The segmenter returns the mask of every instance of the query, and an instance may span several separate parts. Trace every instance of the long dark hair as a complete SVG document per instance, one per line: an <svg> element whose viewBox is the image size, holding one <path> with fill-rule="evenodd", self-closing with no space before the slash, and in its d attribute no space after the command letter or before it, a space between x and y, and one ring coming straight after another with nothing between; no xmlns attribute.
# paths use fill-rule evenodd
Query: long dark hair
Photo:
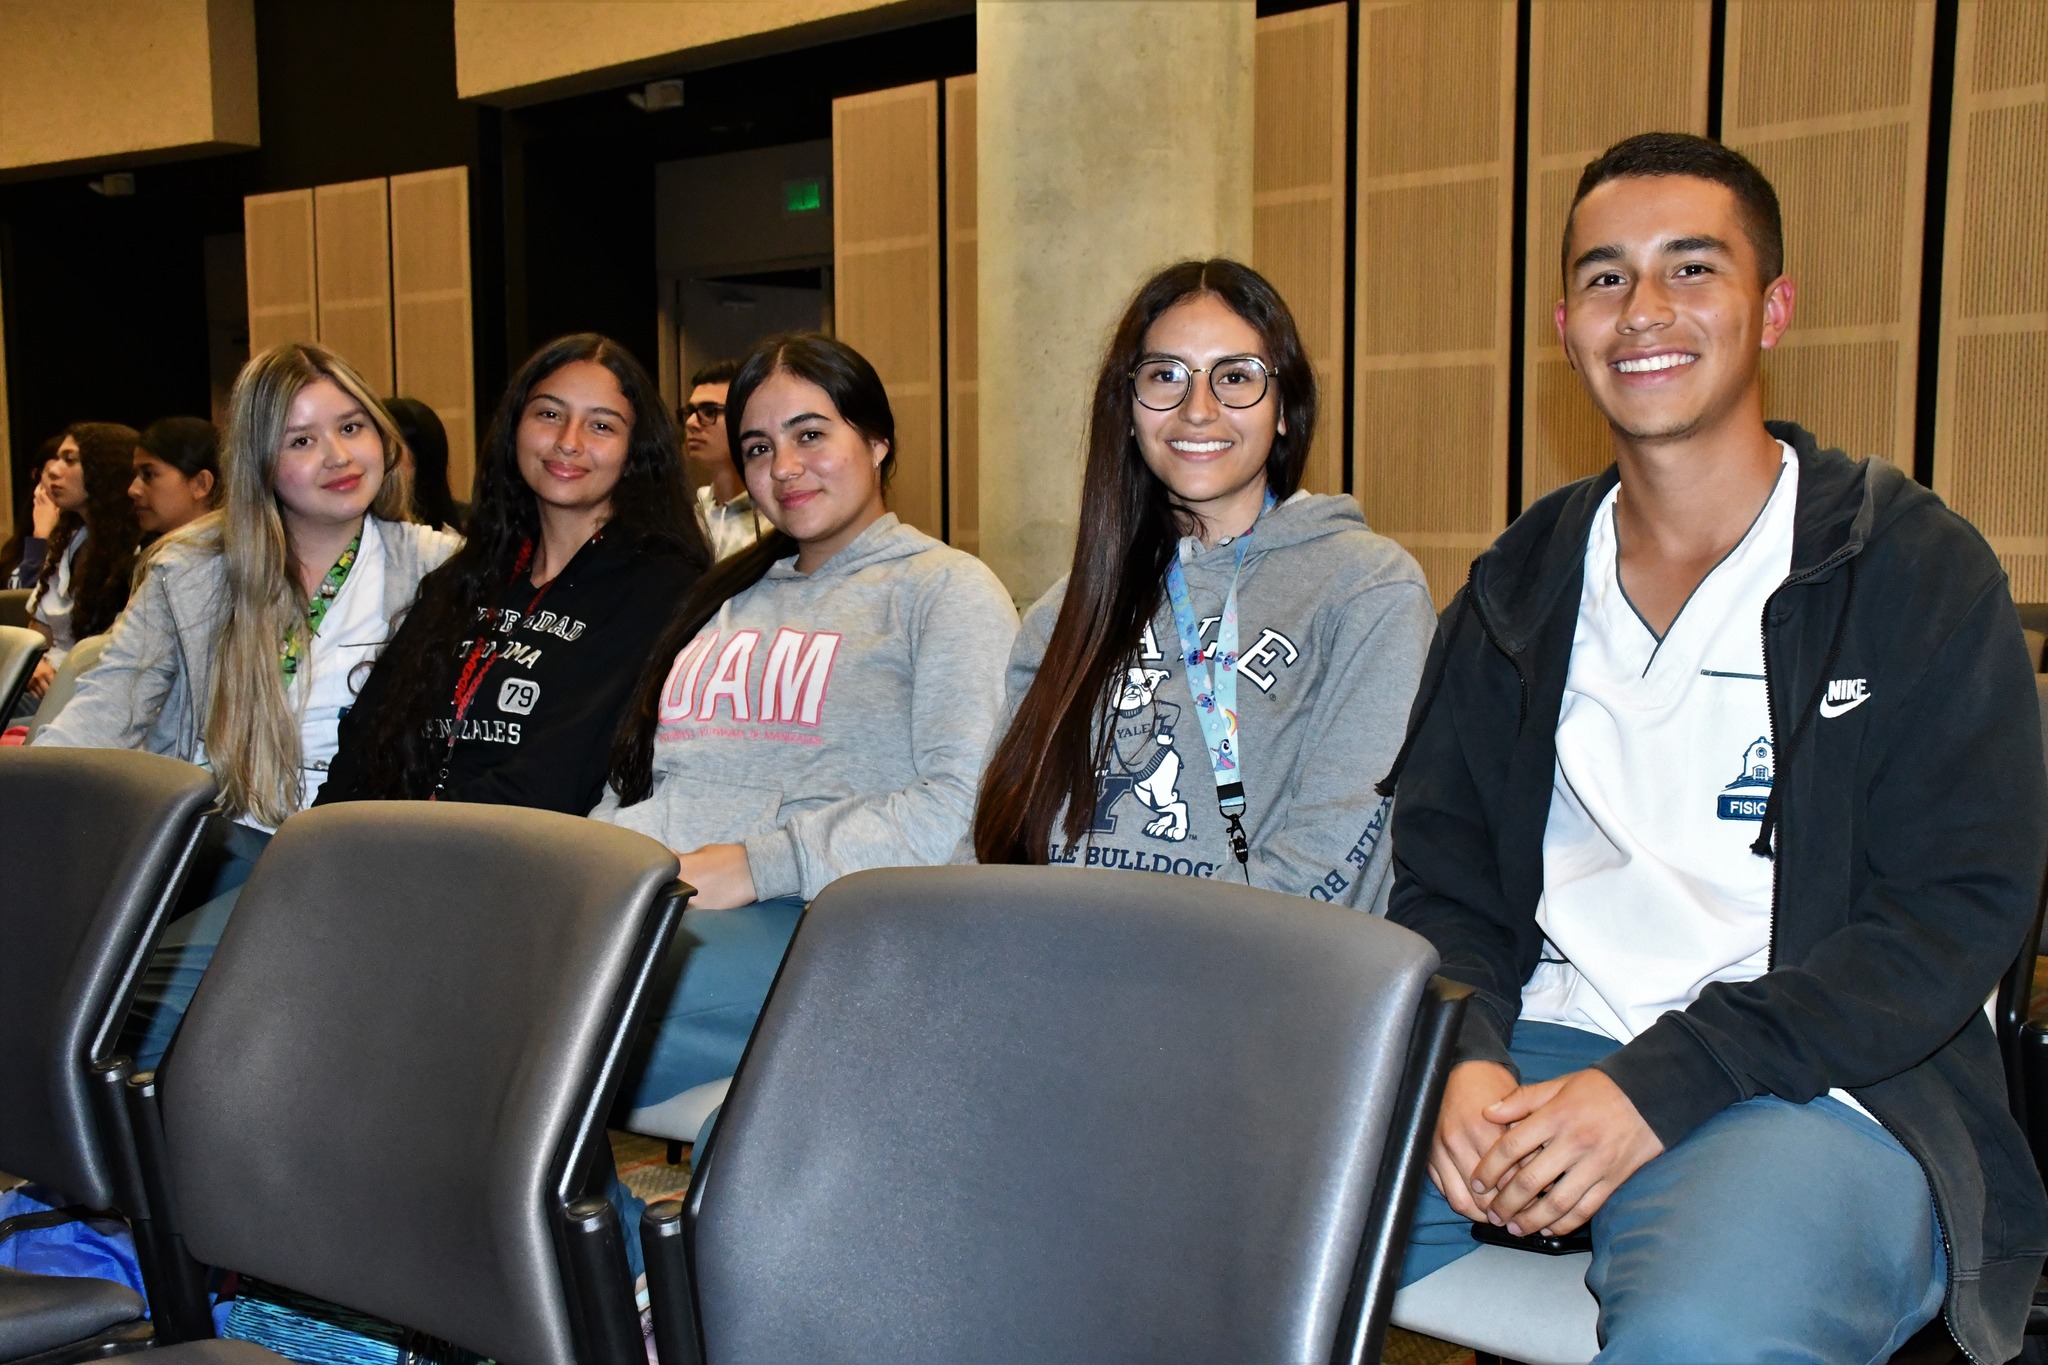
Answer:
<svg viewBox="0 0 2048 1365"><path fill-rule="evenodd" d="M662 692L675 658L728 601L756 585L776 561L798 553L797 541L774 528L745 550L722 561L700 579L663 632L646 663L614 742L610 784L624 806L646 800L652 791L652 760ZM745 477L739 438L746 406L754 392L771 376L783 372L816 385L831 399L842 419L866 440L889 445L879 472L885 486L895 462L894 419L883 382L865 357L840 341L817 333L791 333L766 338L743 361L727 392L726 423L731 459Z"/></svg>
<svg viewBox="0 0 2048 1365"><path fill-rule="evenodd" d="M537 498L518 470L517 431L534 387L563 366L583 360L601 364L613 374L633 412L626 459L612 498L612 514L604 532L646 552L678 556L701 571L712 557L688 500L674 422L654 382L629 352L605 337L585 332L554 340L530 357L511 380L493 416L480 453L476 501L469 513L467 539L453 557L424 579L410 614L414 617L406 650L384 656L391 671L385 696L361 735L365 797L420 800L433 789L441 748L424 730L449 705L459 667L457 647L477 629L478 613L495 607L511 576L521 547L540 533Z"/></svg>
<svg viewBox="0 0 2048 1365"><path fill-rule="evenodd" d="M1038 673L984 773L974 824L975 855L983 863L1045 863L1059 811L1067 846L1080 842L1093 819L1097 777L1112 730L1105 720L1114 682L1132 665L1146 625L1158 610L1165 573L1182 530L1170 490L1146 465L1137 444L1130 379L1151 326L1173 305L1201 294L1213 295L1259 332L1265 347L1284 431L1277 435L1266 462L1266 488L1282 501L1296 492L1314 434L1317 400L1315 381L1290 311L1270 282L1235 260L1183 261L1156 274L1139 289L1121 317L1098 374L1092 406L1076 547L1064 599Z"/></svg>
<svg viewBox="0 0 2048 1365"><path fill-rule="evenodd" d="M226 490L220 477L219 460L220 434L212 422L200 418L173 416L158 419L142 430L137 439L137 447L189 480L203 472L212 475L213 482L207 503L209 508L219 508Z"/></svg>
<svg viewBox="0 0 2048 1365"><path fill-rule="evenodd" d="M83 421L67 428L64 435L78 444L85 492L83 512L63 512L52 534L37 582L38 589L47 591L71 542L83 531L88 535L73 564L71 630L75 640L108 630L127 602L142 532L127 490L133 479L133 455L139 435L131 426Z"/></svg>
<svg viewBox="0 0 2048 1365"><path fill-rule="evenodd" d="M383 401L412 457L414 510L424 525L461 532L457 506L448 482L449 447L444 426L432 408L418 399L394 396Z"/></svg>

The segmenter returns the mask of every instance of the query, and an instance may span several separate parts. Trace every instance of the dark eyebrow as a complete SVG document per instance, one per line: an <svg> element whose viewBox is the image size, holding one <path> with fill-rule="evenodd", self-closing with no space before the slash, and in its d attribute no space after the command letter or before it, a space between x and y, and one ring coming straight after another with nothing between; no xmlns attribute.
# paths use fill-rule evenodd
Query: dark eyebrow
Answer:
<svg viewBox="0 0 2048 1365"><path fill-rule="evenodd" d="M1703 252L1716 252L1726 255L1733 255L1727 241L1708 235L1695 235L1671 240L1664 245L1663 250L1666 254L1685 254Z"/></svg>
<svg viewBox="0 0 2048 1365"><path fill-rule="evenodd" d="M338 423L347 421L353 418L362 418L366 419L367 415L361 406L357 404L333 420ZM288 424L284 429L287 434L314 430L318 424Z"/></svg>
<svg viewBox="0 0 2048 1365"><path fill-rule="evenodd" d="M574 405L557 396L543 391L530 394L528 401L528 407L537 401L545 400L558 407L568 408ZM622 422L630 424L630 419L623 413L602 405L592 407L591 412L608 414Z"/></svg>
<svg viewBox="0 0 2048 1365"><path fill-rule="evenodd" d="M815 412L804 412L782 422L782 430L788 431L805 422L810 421L830 422L831 418L823 414Z"/></svg>
<svg viewBox="0 0 2048 1365"><path fill-rule="evenodd" d="M1571 273L1575 274L1587 265L1621 260L1624 254L1619 246L1610 244L1593 247L1583 253L1572 262Z"/></svg>

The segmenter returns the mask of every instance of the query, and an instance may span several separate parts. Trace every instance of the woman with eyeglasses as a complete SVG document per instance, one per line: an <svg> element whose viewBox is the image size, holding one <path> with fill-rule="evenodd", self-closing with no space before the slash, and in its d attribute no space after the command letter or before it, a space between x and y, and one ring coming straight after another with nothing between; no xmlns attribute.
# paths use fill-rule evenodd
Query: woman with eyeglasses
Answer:
<svg viewBox="0 0 2048 1365"><path fill-rule="evenodd" d="M972 836L978 861L1124 869L1233 881L1362 908L1381 909L1390 880L1387 803L1373 789L1395 758L1436 615L1420 569L1402 547L1370 531L1351 497L1307 494L1298 487L1317 419L1316 384L1289 310L1269 282L1246 266L1223 259L1177 263L1146 282L1127 307L1098 372L1072 571L1026 614L1009 666L1010 722L984 773Z"/></svg>

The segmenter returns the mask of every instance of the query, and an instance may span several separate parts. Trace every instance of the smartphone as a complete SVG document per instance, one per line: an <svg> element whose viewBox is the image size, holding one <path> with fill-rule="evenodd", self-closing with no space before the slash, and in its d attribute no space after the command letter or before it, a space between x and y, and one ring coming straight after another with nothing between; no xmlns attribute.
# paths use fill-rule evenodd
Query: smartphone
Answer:
<svg viewBox="0 0 2048 1365"><path fill-rule="evenodd" d="M1471 1236L1477 1242L1552 1256L1558 1256L1592 1251L1592 1241L1589 1227L1583 1226L1574 1232L1561 1236L1547 1236L1539 1234L1516 1236L1503 1227L1487 1222L1472 1224Z"/></svg>

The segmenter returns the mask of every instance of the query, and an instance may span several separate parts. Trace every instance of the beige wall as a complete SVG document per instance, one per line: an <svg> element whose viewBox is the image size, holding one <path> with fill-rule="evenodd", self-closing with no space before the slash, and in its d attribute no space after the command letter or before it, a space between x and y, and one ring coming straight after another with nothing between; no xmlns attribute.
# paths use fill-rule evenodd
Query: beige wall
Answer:
<svg viewBox="0 0 2048 1365"><path fill-rule="evenodd" d="M259 145L253 0L0 0L0 172L128 164L201 152Z"/></svg>
<svg viewBox="0 0 2048 1365"><path fill-rule="evenodd" d="M659 75L771 51L788 50L862 32L870 32L972 8L968 0L454 0L458 94L512 106L617 84L640 75Z"/></svg>

